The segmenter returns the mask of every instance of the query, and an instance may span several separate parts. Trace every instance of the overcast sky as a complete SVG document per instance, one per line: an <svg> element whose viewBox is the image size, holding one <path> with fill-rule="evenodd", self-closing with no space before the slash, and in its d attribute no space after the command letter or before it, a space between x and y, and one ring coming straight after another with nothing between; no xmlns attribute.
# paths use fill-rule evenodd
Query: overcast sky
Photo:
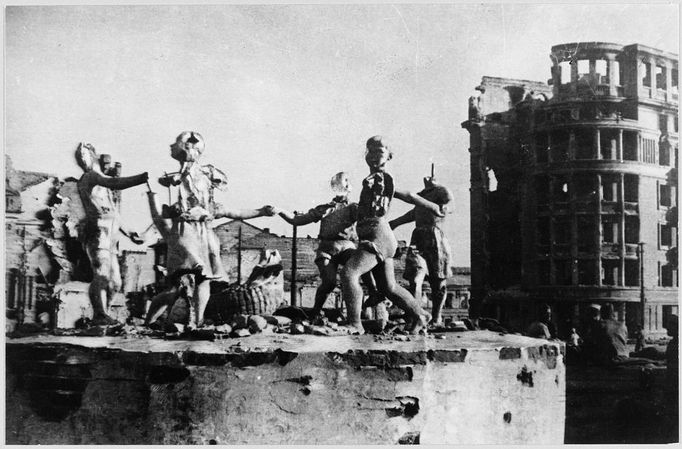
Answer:
<svg viewBox="0 0 682 449"><path fill-rule="evenodd" d="M304 210L330 199L329 179L336 171L349 171L357 197L367 169L363 159L365 140L374 134L384 135L396 155L387 168L401 188L418 192L433 160L438 179L454 190L456 211L448 226L457 265L469 265L469 201L468 134L459 124L467 119L467 100L484 75L546 81L550 76L550 47L556 44L583 41L603 41L625 44L640 43L678 54L679 14L677 5L654 3L618 5L423 4L148 6L7 6L5 30L5 149L18 169L45 171L65 177L82 174L72 155L79 141L86 141L123 164L124 175L149 170L153 188L167 198L165 190L153 180L166 171L177 171L177 163L169 157L169 144L184 130L198 130L207 140L203 159L228 173L229 191L218 193L218 200L233 207L254 207L270 204L294 210ZM124 193L124 220L142 231L150 222L143 186ZM291 227L277 217L252 220L255 225L290 235ZM395 200L390 216L403 214L410 207ZM299 235L317 235L317 224L300 228ZM408 240L412 228L405 225L397 237Z"/></svg>

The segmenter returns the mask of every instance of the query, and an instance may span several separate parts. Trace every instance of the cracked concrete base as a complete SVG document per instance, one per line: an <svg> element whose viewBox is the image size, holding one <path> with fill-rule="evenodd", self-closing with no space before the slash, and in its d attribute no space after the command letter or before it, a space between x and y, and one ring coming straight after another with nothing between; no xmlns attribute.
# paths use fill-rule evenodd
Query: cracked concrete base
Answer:
<svg viewBox="0 0 682 449"><path fill-rule="evenodd" d="M410 341L374 341L373 336L322 337L307 335L259 335L230 341L173 341L112 337L33 337L7 340L6 432L8 444L488 444L562 444L564 435L565 371L561 343L482 331L447 334L445 340L417 336Z"/></svg>

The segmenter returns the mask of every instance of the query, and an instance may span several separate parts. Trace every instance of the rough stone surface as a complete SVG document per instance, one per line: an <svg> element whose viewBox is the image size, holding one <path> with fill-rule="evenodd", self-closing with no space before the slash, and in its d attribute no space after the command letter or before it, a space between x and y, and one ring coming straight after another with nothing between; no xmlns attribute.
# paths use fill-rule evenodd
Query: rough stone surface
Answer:
<svg viewBox="0 0 682 449"><path fill-rule="evenodd" d="M564 435L565 370L560 343L477 330L443 340L420 336L407 341L375 341L372 336L319 337L310 335L258 334L246 339L206 341L159 340L144 338L39 336L8 340L6 347L7 359L6 404L6 432L8 444L208 444L213 440L222 444L387 444L410 443L431 444L562 444ZM519 348L519 357L499 357L503 348ZM67 389L69 400L63 400Z"/></svg>
<svg viewBox="0 0 682 449"><path fill-rule="evenodd" d="M62 284L58 284L55 289L58 300L58 304L56 316L56 328L69 329L74 328L77 321L82 318L92 319L93 315L93 311L88 292L89 283L74 281ZM125 298L123 294L117 292L112 300L107 311L110 316L120 322L125 322L129 315L125 302Z"/></svg>
<svg viewBox="0 0 682 449"><path fill-rule="evenodd" d="M252 333L256 333L260 332L268 326L266 319L260 316L256 315L251 315L248 320L248 328Z"/></svg>

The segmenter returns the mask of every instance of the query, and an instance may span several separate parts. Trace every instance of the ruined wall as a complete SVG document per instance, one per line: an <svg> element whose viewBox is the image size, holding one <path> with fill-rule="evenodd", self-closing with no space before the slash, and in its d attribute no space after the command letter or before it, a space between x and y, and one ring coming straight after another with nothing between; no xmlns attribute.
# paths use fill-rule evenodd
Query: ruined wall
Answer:
<svg viewBox="0 0 682 449"><path fill-rule="evenodd" d="M471 178L470 203L471 225L471 261L472 317L480 313L477 308L490 290L500 290L521 284L522 274L522 204L525 198L524 181L524 171L529 155L527 126L534 108L551 97L551 88L546 84L534 81L489 77L483 77L481 84L475 89L479 92L470 99L470 118L461 125L470 132L470 166Z"/></svg>
<svg viewBox="0 0 682 449"><path fill-rule="evenodd" d="M500 336L487 330L448 336L446 340L419 338L411 342L375 341L373 337L255 336L240 340L239 347L228 347L228 343L155 341L153 346L138 339L67 337L45 344L37 339L13 341L8 346L7 403L6 432L9 444L498 444L563 444L565 399L565 370L562 344L516 336ZM58 391L71 391L67 402Z"/></svg>
<svg viewBox="0 0 682 449"><path fill-rule="evenodd" d="M122 281L122 290L124 293L140 291L144 287L155 283L156 279L156 273L154 269L155 260L153 251L150 247L147 251L139 251L123 250L120 256L120 266Z"/></svg>

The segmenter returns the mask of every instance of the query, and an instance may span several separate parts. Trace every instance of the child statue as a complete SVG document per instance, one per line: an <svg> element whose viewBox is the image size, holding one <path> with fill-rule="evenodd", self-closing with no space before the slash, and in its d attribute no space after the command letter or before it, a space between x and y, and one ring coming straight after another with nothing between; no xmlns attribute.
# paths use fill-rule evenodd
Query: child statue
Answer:
<svg viewBox="0 0 682 449"><path fill-rule="evenodd" d="M122 284L118 259L118 247L121 226L119 208L115 200L114 190L122 190L145 183L148 179L147 172L134 176L124 177L110 177L101 172L95 148L88 143L80 143L76 151L76 161L84 172L76 184L86 215L79 236L92 267L93 279L89 287L89 294L93 310L93 324L110 325L118 323L106 313L105 308L109 306L114 294L119 292Z"/></svg>
<svg viewBox="0 0 682 449"><path fill-rule="evenodd" d="M430 318L429 314L422 309L412 295L395 281L393 258L397 249L397 241L386 219L393 197L429 210L435 215L444 216L439 206L413 193L396 188L392 176L386 172L386 164L393 156L387 145L385 145L381 136L374 136L367 141L365 159L371 173L364 180L359 202L356 229L359 240L358 248L352 253L341 273L344 300L347 306L348 324L354 332L360 334L364 333L361 321L361 305L363 293L359 282L362 275L371 272L374 278L379 292L404 311L410 321L409 330L414 333L424 330Z"/></svg>
<svg viewBox="0 0 682 449"><path fill-rule="evenodd" d="M224 173L211 165L200 165L199 160L205 148L204 140L200 133L185 130L170 146L171 157L179 162L180 166L179 172L166 175L159 179L159 183L164 187L178 186L178 202L167 206L165 204L160 218L153 192L149 192L149 201L155 223L167 228L161 233L169 235L166 240L168 249L166 263L169 280L176 282L180 277L188 275L194 278L189 284L193 286L193 298L189 321L190 328L203 326L204 313L210 296L210 280L226 277L221 261L219 240L209 225L211 220L225 217L237 219L245 219L274 215L274 208L267 206L257 209L234 210L226 208L214 201L214 189L225 189L228 181ZM160 224L161 218L171 220L170 226Z"/></svg>
<svg viewBox="0 0 682 449"><path fill-rule="evenodd" d="M443 229L445 218L439 214L435 214L428 208L418 206L402 216L393 220L389 223L392 230L404 224L414 221L416 226L412 234L410 245L416 247L420 256L424 258L428 272L428 278L431 289L432 313L432 325L439 326L443 324L442 315L442 309L446 291L446 279L451 273L452 250ZM423 178L425 188L417 194L418 195L440 206L440 210L444 213L452 213L450 209L453 197L452 192L444 186L438 184L434 176ZM410 279L412 292L421 291L422 279Z"/></svg>
<svg viewBox="0 0 682 449"><path fill-rule="evenodd" d="M302 214L293 214L288 211L279 209L278 213L284 220L293 225L299 226L320 221L319 242L315 262L319 270L321 282L316 292L314 308L311 314L311 319L318 317L328 296L336 286L336 279L339 266L344 264L356 246L357 238L355 228L358 207L358 203L349 203L348 197L352 189L347 174L340 171L331 178L330 184L335 196L330 202L319 205ZM363 281L371 293L375 290L373 280L370 273L363 275Z"/></svg>

